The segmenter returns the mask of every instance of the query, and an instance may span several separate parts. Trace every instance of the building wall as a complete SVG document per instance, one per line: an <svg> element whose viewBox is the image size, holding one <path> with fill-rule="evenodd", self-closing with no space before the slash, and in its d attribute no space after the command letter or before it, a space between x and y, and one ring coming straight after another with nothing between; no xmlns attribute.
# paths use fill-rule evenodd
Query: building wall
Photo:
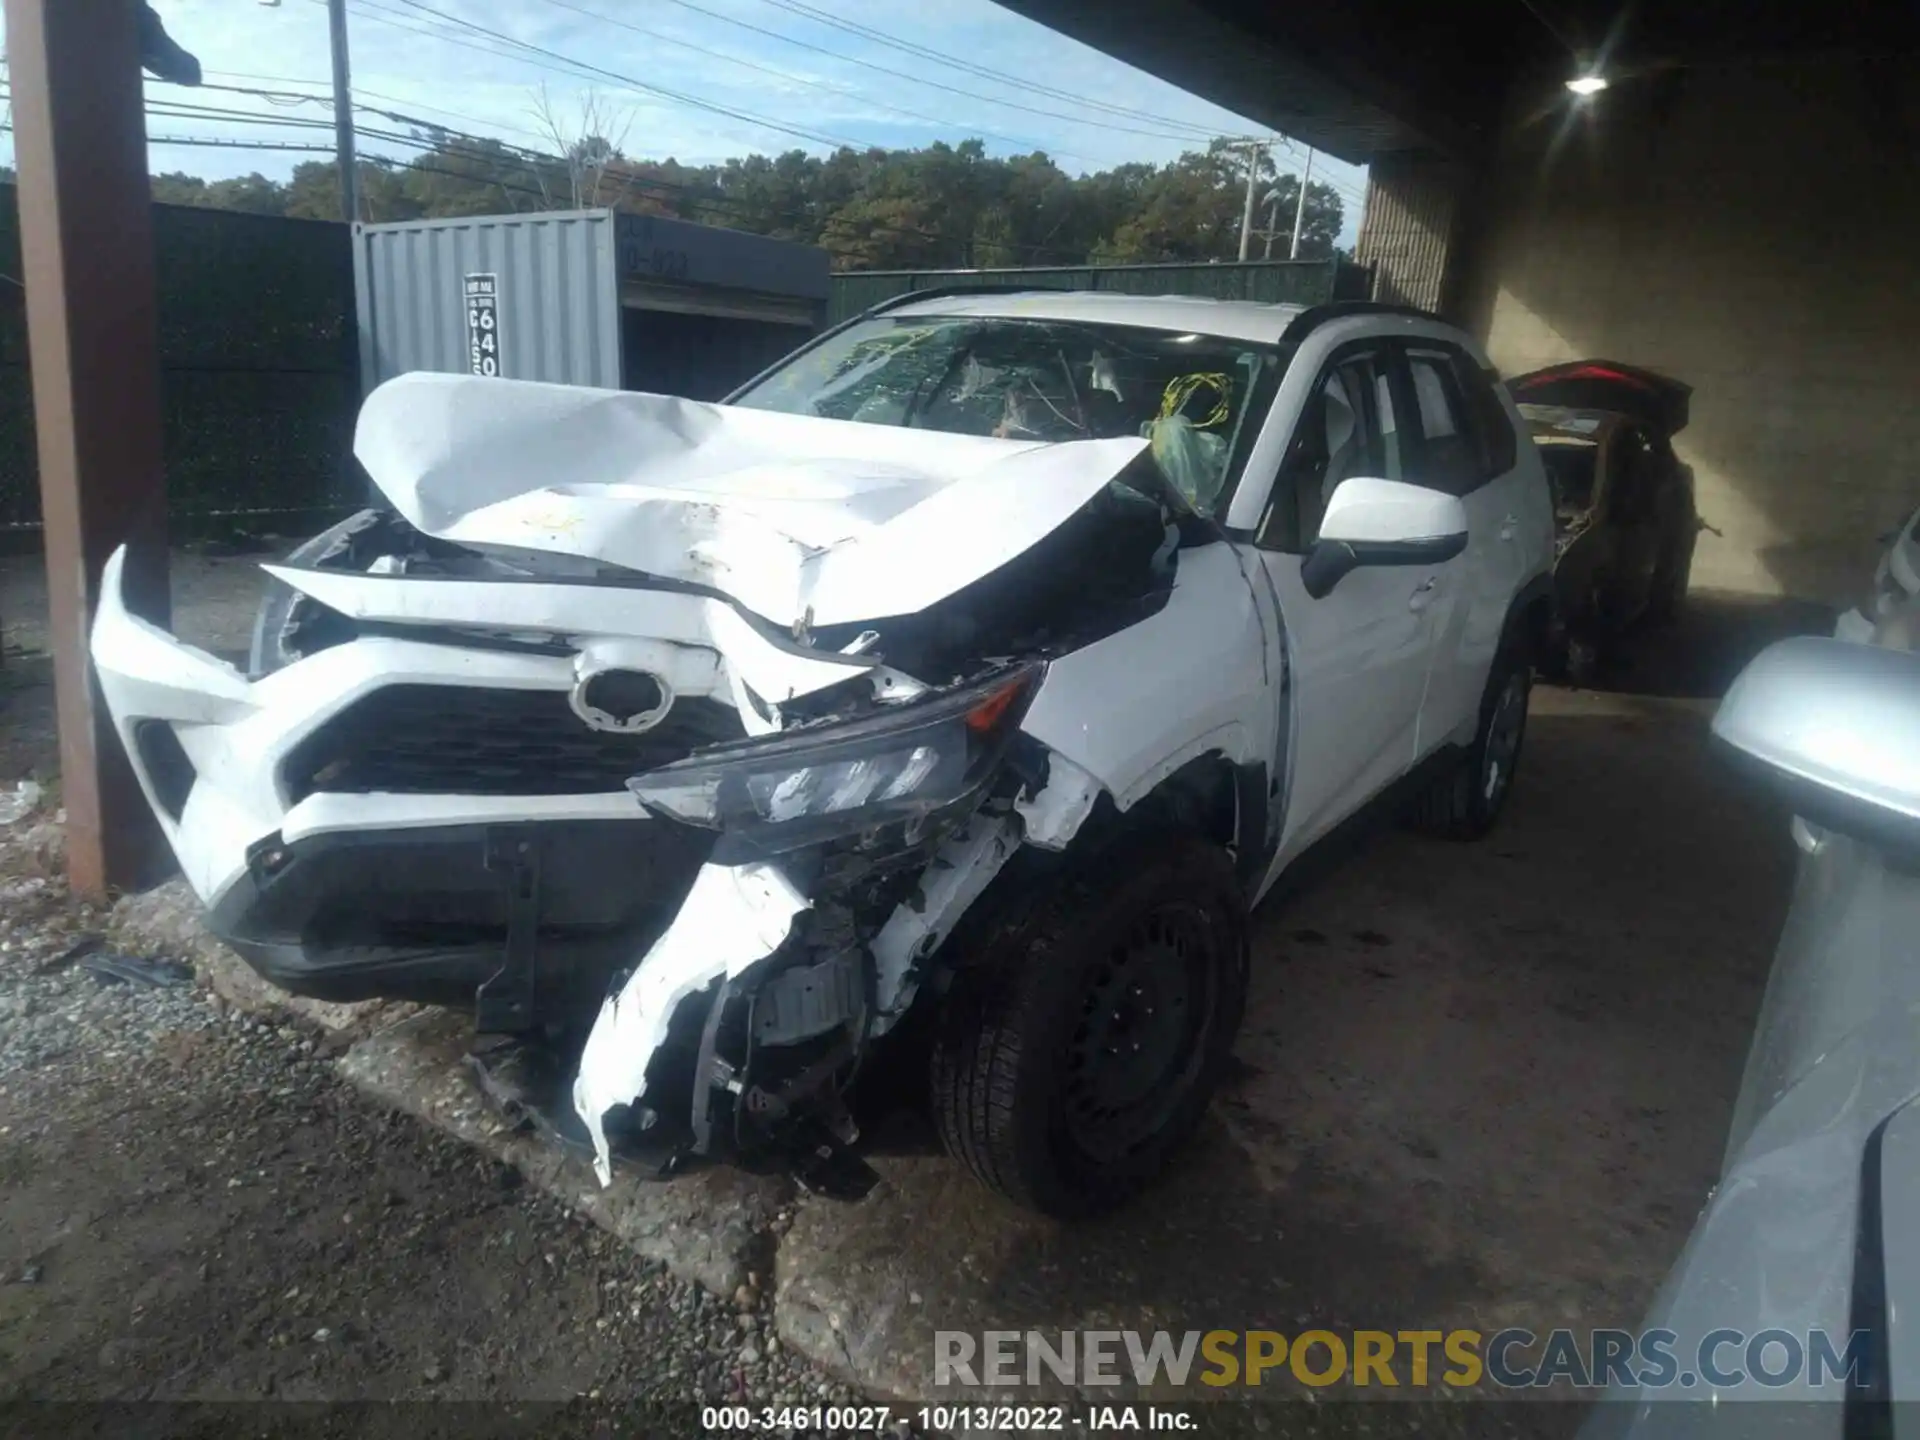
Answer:
<svg viewBox="0 0 1920 1440"><path fill-rule="evenodd" d="M1461 167L1431 152L1398 152L1376 156L1370 165L1367 196L1355 249L1355 261L1374 270L1373 300L1439 310L1453 247L1464 177Z"/></svg>
<svg viewBox="0 0 1920 1440"><path fill-rule="evenodd" d="M1675 444L1696 472L1701 513L1718 532L1701 534L1694 585L1851 600L1865 581L1880 535L1920 501L1920 99L1914 78L1886 62L1821 58L1683 71L1616 84L1573 120L1551 77L1521 91L1477 214L1460 293L1464 315L1507 375L1570 358L1601 357L1662 370L1694 386L1691 423Z"/></svg>

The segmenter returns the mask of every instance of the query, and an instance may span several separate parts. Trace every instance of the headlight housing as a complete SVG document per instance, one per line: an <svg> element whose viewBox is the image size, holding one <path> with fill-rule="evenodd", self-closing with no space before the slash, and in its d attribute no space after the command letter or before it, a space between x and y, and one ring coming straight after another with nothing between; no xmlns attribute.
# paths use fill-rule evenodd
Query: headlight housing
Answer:
<svg viewBox="0 0 1920 1440"><path fill-rule="evenodd" d="M651 815L725 833L763 854L777 854L893 823L903 823L910 839L935 815L974 803L993 775L1037 685L1042 666L1026 665L1001 671L986 682L853 721L833 722L788 734L718 747L627 780L627 786Z"/></svg>

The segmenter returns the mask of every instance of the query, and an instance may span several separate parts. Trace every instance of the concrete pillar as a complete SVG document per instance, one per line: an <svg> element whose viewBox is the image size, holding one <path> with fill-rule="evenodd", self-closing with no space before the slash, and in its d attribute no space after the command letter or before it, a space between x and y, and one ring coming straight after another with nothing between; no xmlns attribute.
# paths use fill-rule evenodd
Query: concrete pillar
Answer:
<svg viewBox="0 0 1920 1440"><path fill-rule="evenodd" d="M1445 312L1453 297L1451 281L1462 223L1465 217L1471 171L1463 164L1431 152L1411 151L1377 155L1371 163L1366 207L1356 246L1356 261L1374 268L1374 300Z"/></svg>

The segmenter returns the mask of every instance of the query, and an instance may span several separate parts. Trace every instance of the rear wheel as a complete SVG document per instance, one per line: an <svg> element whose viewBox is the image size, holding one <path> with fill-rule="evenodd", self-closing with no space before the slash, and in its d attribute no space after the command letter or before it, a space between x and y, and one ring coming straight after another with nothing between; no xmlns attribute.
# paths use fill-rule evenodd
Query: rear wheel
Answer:
<svg viewBox="0 0 1920 1440"><path fill-rule="evenodd" d="M1456 765L1446 768L1417 799L1410 817L1414 826L1427 833L1450 839L1478 839L1491 829L1506 801L1523 745L1531 684L1531 666L1517 647L1507 646L1496 656L1483 697L1479 726L1469 750Z"/></svg>
<svg viewBox="0 0 1920 1440"><path fill-rule="evenodd" d="M966 958L942 1009L930 1072L934 1114L944 1145L988 1187L1029 1208L1063 1218L1116 1207L1148 1183L1196 1128L1226 1062L1244 1003L1247 963L1244 899L1230 859L1220 848L1194 836L1171 831L1131 836L1096 854L1070 876L1016 902Z"/></svg>
<svg viewBox="0 0 1920 1440"><path fill-rule="evenodd" d="M1690 533L1685 538L1675 541L1663 556L1652 579L1652 587L1648 610L1648 617L1657 623L1670 623L1678 618L1690 585L1690 574L1696 537Z"/></svg>

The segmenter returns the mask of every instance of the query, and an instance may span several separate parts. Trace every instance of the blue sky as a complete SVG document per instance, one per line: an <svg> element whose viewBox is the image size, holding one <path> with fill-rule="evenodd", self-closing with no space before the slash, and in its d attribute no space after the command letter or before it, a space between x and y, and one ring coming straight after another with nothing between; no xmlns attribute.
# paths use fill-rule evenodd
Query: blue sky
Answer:
<svg viewBox="0 0 1920 1440"><path fill-rule="evenodd" d="M356 99L513 143L551 148L534 113L541 86L566 128L575 128L588 93L614 115L628 154L703 163L753 151L830 150L836 142L905 147L978 136L995 155L1043 149L1072 174L1135 160L1164 162L1218 134L1253 135L1260 127L984 0L882 4L882 0L348 0ZM149 107L191 106L324 122L328 108L286 98L293 93L326 94L329 71L326 0L156 0L170 33L201 59L209 84L278 89L278 103L256 96L147 83ZM152 168L220 177L254 171L281 178L310 154L158 144L167 135L325 145L331 130L177 113L148 117ZM1313 172L1343 192L1346 244L1353 241L1366 172L1320 155ZM537 55L430 14L430 9L553 53ZM1305 152L1284 142L1275 151L1281 172L1297 171ZM362 152L403 157L406 147L368 138ZM980 68L1047 87L1045 94L978 74ZM392 121L362 114L361 126L399 130ZM11 134L0 135L0 160L11 161ZM879 34L848 33L822 16ZM685 99L650 93L641 86L665 87ZM932 53L906 54L888 39ZM566 58L608 73L586 74Z"/></svg>

